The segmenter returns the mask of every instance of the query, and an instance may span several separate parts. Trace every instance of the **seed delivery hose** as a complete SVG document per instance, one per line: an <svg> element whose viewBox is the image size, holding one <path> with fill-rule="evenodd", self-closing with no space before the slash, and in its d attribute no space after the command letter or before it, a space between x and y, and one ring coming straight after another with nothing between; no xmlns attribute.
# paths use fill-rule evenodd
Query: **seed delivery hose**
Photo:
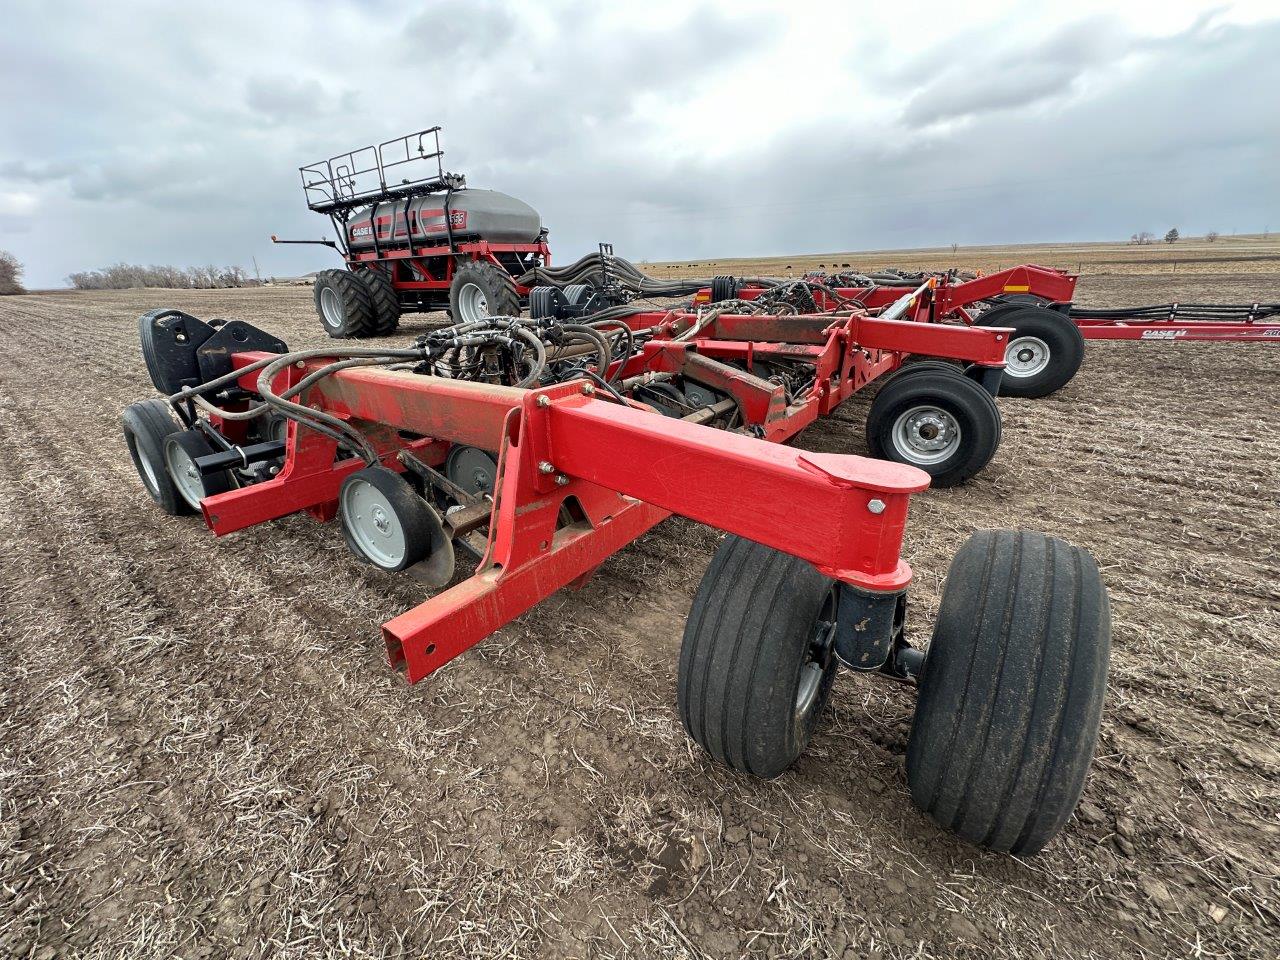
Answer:
<svg viewBox="0 0 1280 960"><path fill-rule="evenodd" d="M598 253L591 253L568 265L560 267L536 266L519 277L516 282L525 286L563 286L582 283L602 284L607 276L633 295L647 297L675 297L689 295L710 284L711 280L684 278L661 280L646 275L627 259L615 256L609 257L606 270L605 258Z"/></svg>

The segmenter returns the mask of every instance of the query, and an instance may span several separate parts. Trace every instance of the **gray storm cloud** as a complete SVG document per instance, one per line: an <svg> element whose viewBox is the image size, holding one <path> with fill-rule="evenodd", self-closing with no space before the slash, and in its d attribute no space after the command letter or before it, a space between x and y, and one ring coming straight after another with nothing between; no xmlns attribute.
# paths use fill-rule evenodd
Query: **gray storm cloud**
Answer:
<svg viewBox="0 0 1280 960"><path fill-rule="evenodd" d="M0 42L0 78L21 96L0 100L0 245L20 255L33 285L58 286L69 272L121 260L178 264L259 262L265 273L287 275L332 265L323 249L272 247L269 234L314 238L332 230L302 205L298 165L432 123L444 125L448 164L473 182L519 195L540 209L561 262L606 239L632 259L668 259L940 244L1122 238L1140 229L1253 230L1278 221L1280 116L1270 92L1280 87L1280 19L1246 26L1202 17L1180 33L1143 37L1105 15L1042 23L1022 14L1018 32L979 22L900 46L872 36L852 54L826 47L842 21L787 19L788 8L744 14L731 7L693 5L672 18L590 3L527 5L454 1L408 11L392 4L220 5L217 19L193 5L173 6L126 25L97 5L50 14L40 5L18 2ZM789 31L802 31L812 55L784 60L773 56ZM783 96L767 104L745 91L763 75ZM709 91L720 95L691 125L685 110Z"/></svg>

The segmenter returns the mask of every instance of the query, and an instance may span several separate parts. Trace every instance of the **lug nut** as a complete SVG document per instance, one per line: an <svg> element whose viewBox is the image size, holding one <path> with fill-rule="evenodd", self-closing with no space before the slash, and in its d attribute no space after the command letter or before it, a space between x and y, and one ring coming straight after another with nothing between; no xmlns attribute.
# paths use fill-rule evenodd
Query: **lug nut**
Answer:
<svg viewBox="0 0 1280 960"><path fill-rule="evenodd" d="M885 503L879 499L871 499L867 505L867 509L873 514L877 515L881 514L885 511L886 507Z"/></svg>
<svg viewBox="0 0 1280 960"><path fill-rule="evenodd" d="M555 470L554 465L548 461L540 461L538 464L538 469L541 474L550 474L556 471Z"/></svg>

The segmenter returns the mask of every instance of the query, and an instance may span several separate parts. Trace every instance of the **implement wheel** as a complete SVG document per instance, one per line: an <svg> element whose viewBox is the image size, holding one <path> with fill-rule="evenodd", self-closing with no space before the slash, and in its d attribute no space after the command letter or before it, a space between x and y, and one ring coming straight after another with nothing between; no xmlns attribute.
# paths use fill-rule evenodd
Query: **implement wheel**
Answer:
<svg viewBox="0 0 1280 960"><path fill-rule="evenodd" d="M317 275L314 292L315 305L325 331L332 338L338 339L371 337L377 332L373 300L369 287L358 275L347 270L331 269L322 271Z"/></svg>
<svg viewBox="0 0 1280 960"><path fill-rule="evenodd" d="M393 333L397 330L401 316L401 308L398 296L391 279L383 269L376 267L369 267L356 274L365 285L369 292L371 301L374 332L379 335L385 335Z"/></svg>
<svg viewBox="0 0 1280 960"><path fill-rule="evenodd" d="M889 380L876 396L867 415L867 444L873 456L915 466L930 474L934 487L948 487L963 483L983 469L996 453L1002 434L1002 420L994 400L983 388L962 374L926 368L917 373L906 372Z"/></svg>
<svg viewBox="0 0 1280 960"><path fill-rule="evenodd" d="M1108 595L1090 554L1050 536L1022 531L982 531L972 535L954 558L946 582L934 632L921 669L918 699L907 752L907 777L914 802L934 819L969 842L1001 852L1033 855L1063 828L1080 798L1099 732L1109 654L1110 626Z"/></svg>
<svg viewBox="0 0 1280 960"><path fill-rule="evenodd" d="M829 697L837 666L834 650L836 591L834 582L818 573L811 564L771 548L731 535L721 543L700 583L685 627L678 672L678 710L687 733L716 759L737 770L767 779L780 775L805 749Z"/></svg>
<svg viewBox="0 0 1280 960"><path fill-rule="evenodd" d="M519 316L521 311L519 296L514 280L505 270L484 261L471 260L462 264L455 274L450 286L450 307L454 323L467 323L493 316Z"/></svg>
<svg viewBox="0 0 1280 960"><path fill-rule="evenodd" d="M196 458L206 456L216 452L202 431L192 429L177 432L166 438L164 446L164 460L167 471L178 493L193 512L200 512L201 501L207 497L228 491L232 485L230 473L226 471L202 476L195 463Z"/></svg>
<svg viewBox="0 0 1280 960"><path fill-rule="evenodd" d="M167 402L157 397L128 405L122 416L122 426L125 440L132 460L146 490L168 515L180 515L192 512L191 508L179 493L166 468L164 452L166 439L182 429L174 420Z"/></svg>
<svg viewBox="0 0 1280 960"><path fill-rule="evenodd" d="M998 307L978 319L978 326L1011 327L1015 330L1006 348L1006 366L1001 384L1001 395L1028 398L1044 397L1062 388L1074 377L1083 363L1085 348L1084 335L1070 318L1057 311L1034 306Z"/></svg>
<svg viewBox="0 0 1280 960"><path fill-rule="evenodd" d="M453 572L453 546L445 535L440 518L403 477L386 467L375 465L358 471L345 478L339 493L339 515L346 542L354 554L369 563L386 571L399 571L429 558L433 572Z"/></svg>

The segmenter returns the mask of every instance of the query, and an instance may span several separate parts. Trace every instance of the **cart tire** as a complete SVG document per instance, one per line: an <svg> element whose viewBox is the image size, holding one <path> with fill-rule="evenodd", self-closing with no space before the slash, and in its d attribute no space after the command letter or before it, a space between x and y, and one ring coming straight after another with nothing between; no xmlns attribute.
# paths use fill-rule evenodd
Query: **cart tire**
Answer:
<svg viewBox="0 0 1280 960"><path fill-rule="evenodd" d="M1067 316L1057 311L1034 306L1022 306L1007 310L999 308L979 318L978 324L982 326L1009 327L1015 330L1006 349L1006 366L1001 385L1001 396L1039 398L1052 394L1067 384L1079 370L1083 362L1085 350L1084 337L1077 325Z"/></svg>
<svg viewBox="0 0 1280 960"><path fill-rule="evenodd" d="M190 429L176 432L167 437L164 444L164 461L167 472L179 495L193 512L200 512L202 499L228 491L232 486L232 478L228 471L202 476L195 467L194 459L217 452L200 430Z"/></svg>
<svg viewBox="0 0 1280 960"><path fill-rule="evenodd" d="M356 274L365 284L369 291L373 310L373 329L377 335L387 335L395 332L398 328L402 313L398 295L391 279L383 269L376 267L370 267Z"/></svg>
<svg viewBox="0 0 1280 960"><path fill-rule="evenodd" d="M129 453L145 489L166 514L178 516L192 513L191 509L179 494L165 466L164 447L166 439L182 429L173 419L168 402L154 398L130 404L122 413L122 429Z"/></svg>
<svg viewBox="0 0 1280 960"><path fill-rule="evenodd" d="M386 571L399 571L425 559L439 546L443 532L439 518L406 480L390 468L374 465L357 471L344 480L339 493L339 515L345 539L352 552L361 559Z"/></svg>
<svg viewBox="0 0 1280 960"><path fill-rule="evenodd" d="M358 275L347 270L331 269L322 271L316 277L314 296L316 309L326 333L332 338L338 339L371 337L376 333L374 307L369 287Z"/></svg>
<svg viewBox="0 0 1280 960"><path fill-rule="evenodd" d="M520 316L521 310L519 295L514 280L505 270L484 261L471 260L464 263L453 276L449 293L451 315L454 323L465 323L493 316Z"/></svg>
<svg viewBox="0 0 1280 960"><path fill-rule="evenodd" d="M829 696L837 668L834 650L835 584L806 561L731 534L721 543L699 585L684 631L678 674L678 710L687 734L719 761L739 771L767 779L781 775L806 748Z"/></svg>
<svg viewBox="0 0 1280 960"><path fill-rule="evenodd" d="M874 457L916 466L930 474L934 487L949 487L964 483L988 465L998 448L1002 434L1001 413L989 393L962 373L927 369L918 373L891 378L878 392L867 415L867 446Z"/></svg>
<svg viewBox="0 0 1280 960"><path fill-rule="evenodd" d="M981 531L972 535L956 555L947 577L933 637L923 663L907 755L907 778L914 803L932 818L970 843L1013 854L1036 854L1063 828L1080 798L1097 741L1106 685L1110 637L1109 596L1090 553L1052 537L1024 531Z"/></svg>

